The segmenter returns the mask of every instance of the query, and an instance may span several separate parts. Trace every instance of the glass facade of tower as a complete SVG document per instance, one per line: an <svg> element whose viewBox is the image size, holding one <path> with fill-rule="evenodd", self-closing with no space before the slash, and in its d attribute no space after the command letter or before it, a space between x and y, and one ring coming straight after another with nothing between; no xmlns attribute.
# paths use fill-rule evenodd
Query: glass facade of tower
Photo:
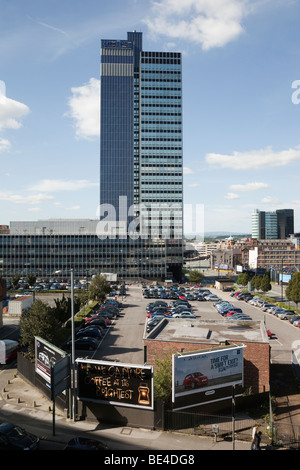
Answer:
<svg viewBox="0 0 300 470"><path fill-rule="evenodd" d="M142 34L136 32L128 33L127 40L101 40L101 106L100 197L101 217L106 212L102 205L109 204L115 208L117 220L123 220L124 213L120 211L120 204L127 204L127 208L133 207L132 215L140 216L140 230L145 229L152 238L182 238L182 85L181 54L174 52L147 52L142 50Z"/></svg>

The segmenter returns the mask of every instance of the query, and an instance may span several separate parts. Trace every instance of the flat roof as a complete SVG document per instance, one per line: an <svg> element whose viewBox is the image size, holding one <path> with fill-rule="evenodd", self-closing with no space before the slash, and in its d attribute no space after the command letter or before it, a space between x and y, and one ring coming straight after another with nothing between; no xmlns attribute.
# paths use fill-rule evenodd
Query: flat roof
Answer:
<svg viewBox="0 0 300 470"><path fill-rule="evenodd" d="M176 342L204 343L213 345L223 343L226 341L235 342L250 342L269 343L265 328L263 321L260 321L218 320L184 319L182 318L174 318L170 319L164 319L150 332L144 334L144 340L152 340Z"/></svg>

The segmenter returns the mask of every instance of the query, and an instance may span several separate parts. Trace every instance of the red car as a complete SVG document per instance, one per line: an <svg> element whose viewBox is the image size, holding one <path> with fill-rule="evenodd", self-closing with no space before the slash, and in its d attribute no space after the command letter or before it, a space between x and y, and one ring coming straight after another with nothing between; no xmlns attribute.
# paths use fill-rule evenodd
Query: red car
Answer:
<svg viewBox="0 0 300 470"><path fill-rule="evenodd" d="M183 383L184 388L196 388L201 387L208 384L208 378L200 372L197 372L189 374L184 378Z"/></svg>

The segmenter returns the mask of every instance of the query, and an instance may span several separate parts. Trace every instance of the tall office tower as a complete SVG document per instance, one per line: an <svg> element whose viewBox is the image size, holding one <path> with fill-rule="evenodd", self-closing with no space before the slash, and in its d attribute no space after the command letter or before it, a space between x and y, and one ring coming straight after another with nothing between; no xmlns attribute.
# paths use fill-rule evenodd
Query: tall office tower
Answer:
<svg viewBox="0 0 300 470"><path fill-rule="evenodd" d="M262 212L257 209L252 212L252 238L259 239L264 239L265 237L265 212Z"/></svg>
<svg viewBox="0 0 300 470"><path fill-rule="evenodd" d="M180 265L182 258L183 219L182 146L182 85L181 54L176 52L152 52L142 51L142 33L134 31L127 33L127 40L101 40L101 122L100 155L100 219L108 237L112 233L113 221L115 216L117 239L133 238L131 229L135 230L133 235L141 240L155 240L164 251L157 264L165 263L167 269L169 264L168 255L172 252ZM146 258L145 254L141 249L141 256Z"/></svg>
<svg viewBox="0 0 300 470"><path fill-rule="evenodd" d="M106 220L109 220L104 204L114 207L119 224L126 217L128 222L139 216L139 229L141 235L147 235L153 238L182 238L182 212L183 208L182 189L182 87L181 54L174 52L147 52L142 50L142 33L135 32L127 33L127 40L102 40L101 45L101 139L100 162L100 205L102 218L106 213ZM129 219L128 209L132 208Z"/></svg>
<svg viewBox="0 0 300 470"><path fill-rule="evenodd" d="M291 209L278 210L271 212L260 211L256 209L252 213L252 237L259 239L285 239L290 235L294 233L294 211Z"/></svg>
<svg viewBox="0 0 300 470"><path fill-rule="evenodd" d="M277 225L277 216L276 212L265 212L265 239L276 239L278 238Z"/></svg>
<svg viewBox="0 0 300 470"><path fill-rule="evenodd" d="M278 210L276 211L277 215L278 231L278 238L283 239L284 239L294 234L294 210L292 209L281 209L283 210Z"/></svg>

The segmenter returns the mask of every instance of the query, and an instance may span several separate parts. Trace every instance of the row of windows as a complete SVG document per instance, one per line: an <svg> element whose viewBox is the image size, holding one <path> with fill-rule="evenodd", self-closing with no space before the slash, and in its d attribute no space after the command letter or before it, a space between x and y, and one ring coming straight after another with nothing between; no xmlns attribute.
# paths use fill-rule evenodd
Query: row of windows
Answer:
<svg viewBox="0 0 300 470"><path fill-rule="evenodd" d="M181 57L181 53L177 52L160 52L146 51L142 51L142 57L157 57L162 58L166 57L175 58L179 58Z"/></svg>

